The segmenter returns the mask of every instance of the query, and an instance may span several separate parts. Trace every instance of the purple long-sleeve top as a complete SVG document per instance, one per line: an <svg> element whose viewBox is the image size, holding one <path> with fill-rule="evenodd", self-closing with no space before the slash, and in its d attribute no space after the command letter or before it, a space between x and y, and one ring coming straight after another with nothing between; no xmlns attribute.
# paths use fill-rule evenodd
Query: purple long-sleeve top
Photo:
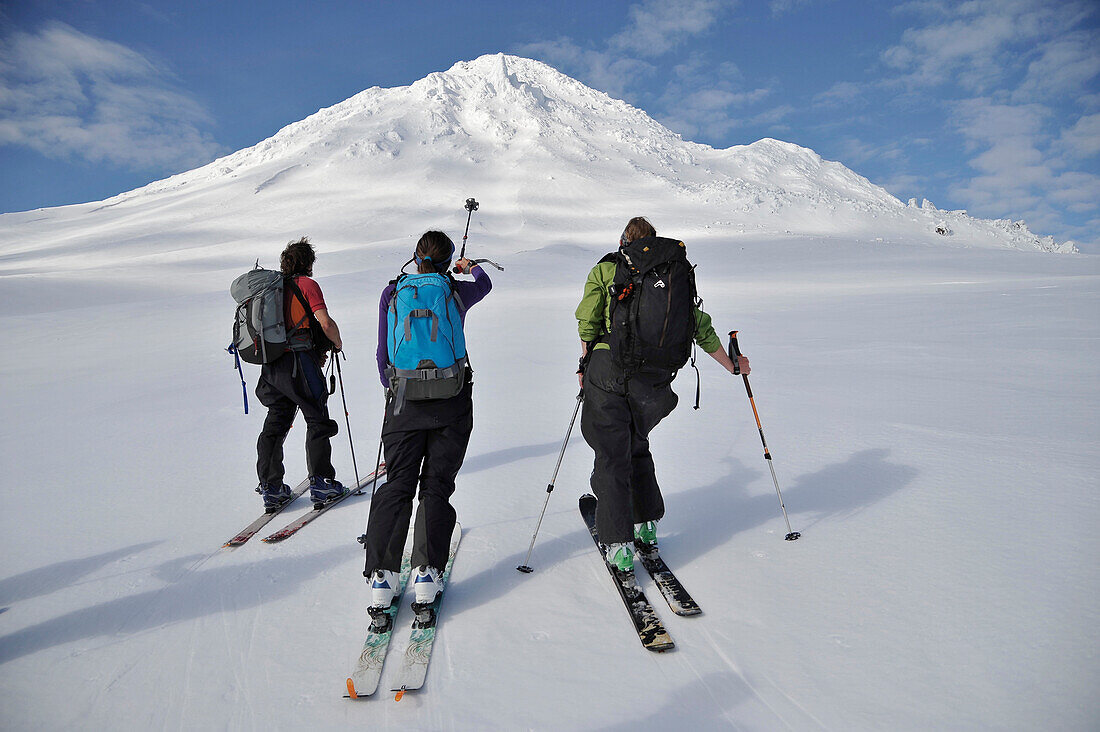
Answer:
<svg viewBox="0 0 1100 732"><path fill-rule="evenodd" d="M468 310L486 296L492 288L492 282L480 265L474 265L471 271L473 281L455 280L455 290L464 307L460 312L463 323ZM381 382L384 388L389 388L389 383L384 371L388 363L387 332L387 315L390 302L394 295L396 288L396 284L389 284L383 291L380 299L379 308L378 341L376 353L376 359Z"/></svg>

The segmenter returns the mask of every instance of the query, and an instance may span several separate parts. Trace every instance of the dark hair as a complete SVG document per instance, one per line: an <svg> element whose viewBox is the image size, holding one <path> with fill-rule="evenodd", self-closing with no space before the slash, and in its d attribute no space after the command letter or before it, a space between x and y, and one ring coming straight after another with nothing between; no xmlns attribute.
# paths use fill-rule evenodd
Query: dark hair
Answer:
<svg viewBox="0 0 1100 732"><path fill-rule="evenodd" d="M648 220L640 216L631 219L626 226L622 235L624 242L630 242L647 237L656 236L656 230Z"/></svg>
<svg viewBox="0 0 1100 732"><path fill-rule="evenodd" d="M418 265L418 273L431 273L445 271L454 253L455 248L451 239L444 232L431 230L424 233L418 241L415 251L415 260Z"/></svg>
<svg viewBox="0 0 1100 732"><path fill-rule="evenodd" d="M308 237L303 237L287 244L280 257L280 267L284 276L309 275L316 259L316 255Z"/></svg>

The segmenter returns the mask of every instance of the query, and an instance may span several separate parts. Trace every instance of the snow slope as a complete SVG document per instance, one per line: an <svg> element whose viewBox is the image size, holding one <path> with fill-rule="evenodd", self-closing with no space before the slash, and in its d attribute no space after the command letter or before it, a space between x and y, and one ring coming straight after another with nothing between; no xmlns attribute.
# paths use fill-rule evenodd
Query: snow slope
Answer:
<svg viewBox="0 0 1100 732"><path fill-rule="evenodd" d="M5 419L0 427L0 462L10 486L0 529L0 706L9 729L635 729L1096 729L1098 708L1096 478L1100 470L1100 258L1053 256L1023 228L903 204L850 171L798 146L770 140L720 151L680 140L639 111L529 60L489 55L399 89L370 89L213 164L99 203L0 216L0 321L10 344L0 359ZM395 704L388 695L355 705L340 698L367 623L359 546L370 500L353 498L283 544L217 548L259 512L252 455L263 412L242 415L240 382L227 355L230 280L258 257L272 266L284 241L309 233L320 251L316 273L346 340L346 394L360 470L374 458L382 400L373 365L376 298L424 229L438 225L459 238L470 194L483 203L471 225L470 252L505 264L492 294L469 315L468 339L477 372L475 429L454 501L466 529L425 689ZM640 213L688 244L706 306L720 331L737 328L753 366L752 383L798 542L788 543L743 386L702 356L703 407L694 413L690 369L674 384L684 403L652 435L668 513L659 528L665 554L706 612L683 620L657 605L678 649L659 656L642 651L577 514L576 499L586 488L592 453L574 433L531 559L534 575L519 574L576 394L574 309L586 271L615 241L627 217ZM302 478L301 434L294 429L287 443L289 479ZM342 479L353 472L344 432L333 443ZM383 689L394 678L396 653L383 676ZM405 609L394 647L407 635Z"/></svg>

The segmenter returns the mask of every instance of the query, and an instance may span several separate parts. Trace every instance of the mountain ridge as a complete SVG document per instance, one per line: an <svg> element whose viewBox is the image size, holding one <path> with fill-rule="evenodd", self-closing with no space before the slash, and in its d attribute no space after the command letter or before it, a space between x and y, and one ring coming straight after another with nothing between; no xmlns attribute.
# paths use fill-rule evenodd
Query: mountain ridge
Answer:
<svg viewBox="0 0 1100 732"><path fill-rule="evenodd" d="M959 245L1059 252L1077 251L1072 241L1061 244L1032 234L1022 222L973 219L967 213L906 204L839 162L826 160L809 148L771 138L720 149L686 140L628 103L591 88L540 61L498 53L456 64L402 87L372 87L284 127L265 140L201 166L97 203L45 210L90 214L111 208L132 209L145 202L158 211L168 196L193 196L198 218L224 219L274 207L287 228L314 229L310 221L326 216L335 223L352 210L390 211L410 204L429 210L455 197L454 189L476 190L483 199L511 203L522 216L557 216L562 209L581 219L602 215L585 207L609 189L633 207L656 211L679 226L714 227L746 231L874 238L903 239Z"/></svg>

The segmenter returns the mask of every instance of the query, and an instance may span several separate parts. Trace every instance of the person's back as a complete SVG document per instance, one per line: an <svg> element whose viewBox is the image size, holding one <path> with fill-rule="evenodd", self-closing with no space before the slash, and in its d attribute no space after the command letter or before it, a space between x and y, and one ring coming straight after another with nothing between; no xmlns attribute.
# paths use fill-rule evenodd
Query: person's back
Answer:
<svg viewBox="0 0 1100 732"><path fill-rule="evenodd" d="M644 217L630 219L620 239L620 250L604 258L589 273L576 314L582 349L580 380L584 395L580 430L595 454L590 486L597 499L597 530L608 560L619 572L632 572L635 545L656 546L656 522L663 517L665 508L649 447L649 432L675 408L678 400L670 385L678 368L684 366L692 340L733 374L733 365L726 354L708 316L696 304L694 277L678 240L657 238L656 231ZM653 297L653 290L660 290L664 297ZM748 363L745 358L742 367L747 373Z"/></svg>
<svg viewBox="0 0 1100 732"><path fill-rule="evenodd" d="M306 421L306 460L310 483L311 499L317 507L345 494L347 490L337 479L331 460L331 438L338 433L338 424L328 416L327 393L322 370L329 348L338 350L342 345L338 326L330 316L320 286L311 278L316 255L308 239L303 238L287 245L279 259L284 280L284 312L287 329L288 349L274 361L263 365L256 389L257 398L269 410L257 442L257 471L260 483L258 488L267 510L276 511L291 498L290 487L284 483L283 443L299 410Z"/></svg>
<svg viewBox="0 0 1100 732"><path fill-rule="evenodd" d="M419 273L397 278L383 290L379 303L377 362L381 383L388 393L382 436L388 479L373 496L365 542L366 553L364 573L371 588L370 615L381 624L394 595L414 500L418 495L411 561L416 570L412 579L417 603L426 604L435 598L457 517L450 501L473 426L472 371L469 365L463 326L468 311L490 291L492 284L484 270L463 258L456 262L460 270L475 277L473 281L457 281L447 273L455 250L450 238L435 230L421 236L413 256ZM418 344L424 334L432 345Z"/></svg>

